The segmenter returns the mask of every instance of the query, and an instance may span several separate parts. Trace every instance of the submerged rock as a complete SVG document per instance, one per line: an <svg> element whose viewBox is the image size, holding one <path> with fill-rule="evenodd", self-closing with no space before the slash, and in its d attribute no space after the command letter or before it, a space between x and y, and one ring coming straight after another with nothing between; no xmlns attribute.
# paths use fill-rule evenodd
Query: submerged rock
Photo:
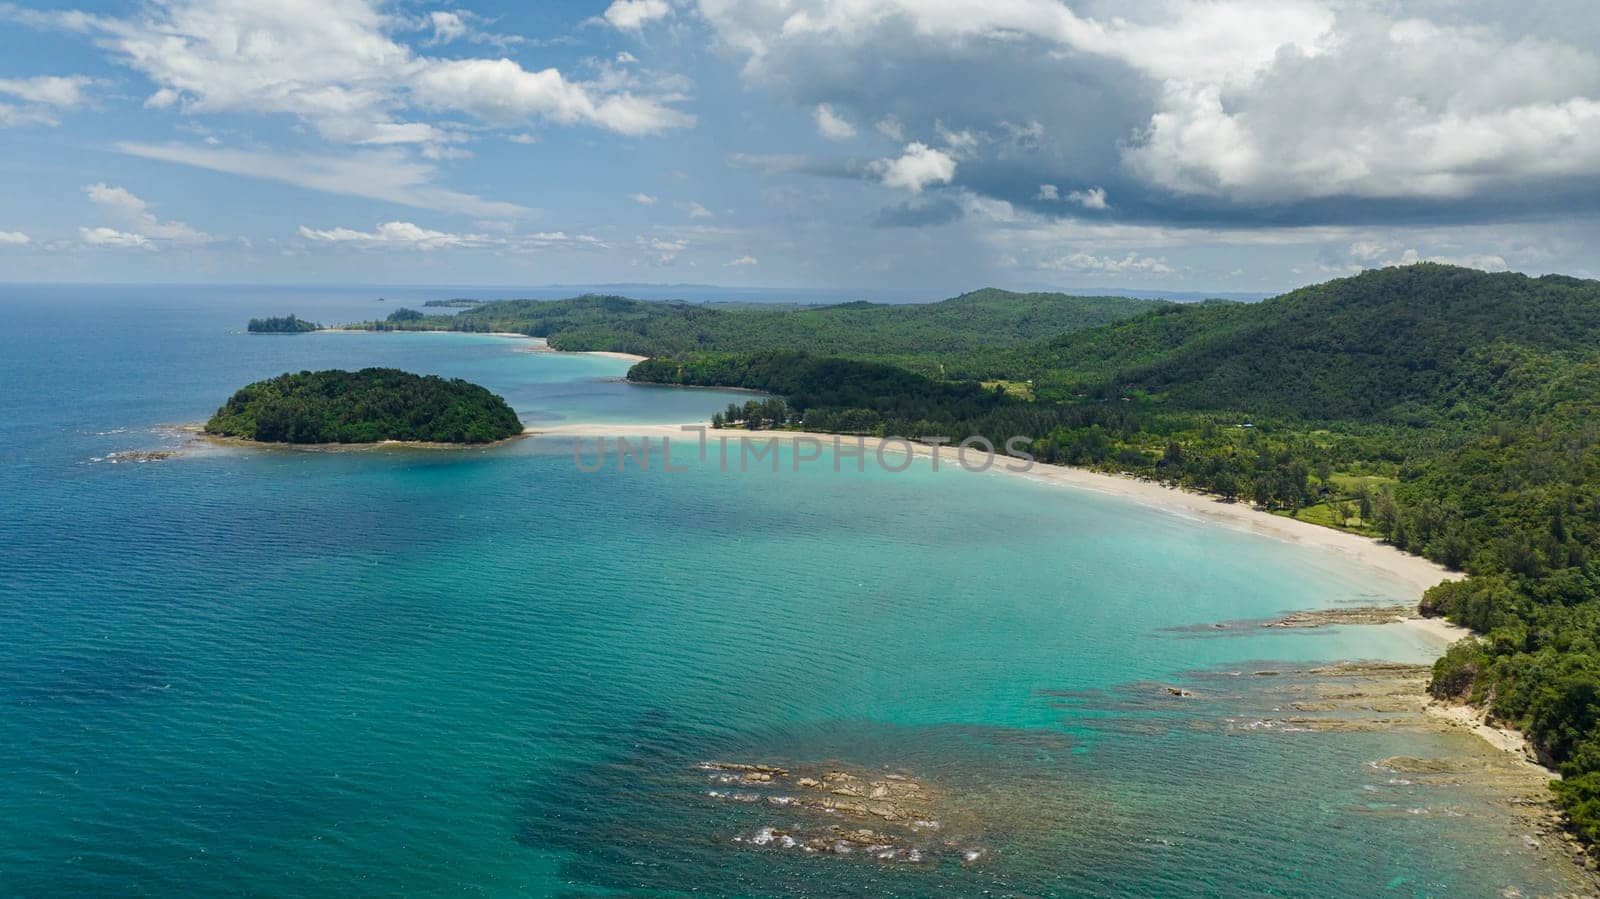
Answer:
<svg viewBox="0 0 1600 899"><path fill-rule="evenodd" d="M175 457L181 454L178 450L165 450L143 451L130 450L110 453L103 460L111 464L126 463L139 463L161 461Z"/></svg>
<svg viewBox="0 0 1600 899"><path fill-rule="evenodd" d="M1263 623L1262 628L1315 628L1333 625L1365 625L1390 623L1415 614L1414 607L1397 605L1378 607L1350 607L1296 612L1278 619Z"/></svg>
<svg viewBox="0 0 1600 899"><path fill-rule="evenodd" d="M904 773L850 771L835 767L800 774L775 766L713 761L696 766L719 784L731 779L745 789L734 791L714 789L704 794L713 800L746 803L763 801L768 808L780 809L787 817L760 825L754 832L731 837L733 842L752 847L836 856L853 856L878 862L917 864L947 854L968 865L988 856L988 848L944 831L945 814L951 811L945 794Z"/></svg>

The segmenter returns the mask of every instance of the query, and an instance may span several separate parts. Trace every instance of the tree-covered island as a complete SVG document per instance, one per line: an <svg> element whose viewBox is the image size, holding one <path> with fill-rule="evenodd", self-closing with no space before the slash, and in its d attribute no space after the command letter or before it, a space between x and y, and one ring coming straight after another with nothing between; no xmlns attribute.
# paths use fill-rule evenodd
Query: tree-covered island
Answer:
<svg viewBox="0 0 1600 899"><path fill-rule="evenodd" d="M251 318L247 326L248 333L285 334L296 334L322 330L322 325L301 319L293 314L281 317Z"/></svg>
<svg viewBox="0 0 1600 899"><path fill-rule="evenodd" d="M289 373L251 384L237 391L204 426L205 433L271 443L304 444L357 444L394 441L481 445L522 434L523 424L503 398L465 380L418 375L392 368L368 368L353 372L341 370Z"/></svg>

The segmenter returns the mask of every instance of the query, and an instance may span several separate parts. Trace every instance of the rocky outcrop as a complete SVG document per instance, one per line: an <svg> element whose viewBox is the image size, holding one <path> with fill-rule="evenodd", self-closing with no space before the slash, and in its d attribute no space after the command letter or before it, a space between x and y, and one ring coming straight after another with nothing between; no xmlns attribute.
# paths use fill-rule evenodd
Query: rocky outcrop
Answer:
<svg viewBox="0 0 1600 899"><path fill-rule="evenodd" d="M946 856L956 857L963 864L975 864L989 854L987 849L965 836L946 832L943 816L948 807L946 794L909 775L898 772L851 771L837 766L798 771L771 765L710 761L697 765L713 786L704 794L712 800L762 806L774 810L774 818L751 833L735 835L730 840L748 847L856 857L873 861L916 864Z"/></svg>

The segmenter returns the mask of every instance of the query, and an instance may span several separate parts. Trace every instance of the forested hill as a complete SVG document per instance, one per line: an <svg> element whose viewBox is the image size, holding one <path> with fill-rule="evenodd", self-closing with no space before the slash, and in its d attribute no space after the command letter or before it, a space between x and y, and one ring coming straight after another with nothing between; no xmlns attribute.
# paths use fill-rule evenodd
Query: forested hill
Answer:
<svg viewBox="0 0 1600 899"><path fill-rule="evenodd" d="M1074 332L1040 345L1002 354L983 364L1010 377L1033 377L1044 395L1065 397L1099 387L1154 394L1176 408L1243 411L1313 420L1425 421L1458 405L1483 402L1506 372L1532 354L1573 360L1600 349L1600 282L1557 276L1533 278L1513 273L1492 274L1451 266L1422 264L1370 272L1309 287L1255 304L1203 304L1172 307L1108 327Z"/></svg>
<svg viewBox="0 0 1600 899"><path fill-rule="evenodd" d="M354 372L339 370L289 373L240 388L203 427L206 433L264 442L306 444L400 441L473 444L492 442L521 434L523 427L516 414L502 398L465 380L418 375L390 368L369 368Z"/></svg>
<svg viewBox="0 0 1600 899"><path fill-rule="evenodd" d="M1105 324L1173 305L1164 301L1042 293L1016 293L988 288L939 302L923 304L877 304L862 302L818 307L709 304L633 300L624 297L589 295L557 301L517 300L483 303L453 315L421 315L406 309L383 321L351 325L382 330L447 330L516 332L546 338L554 349L616 351L656 356L703 352L795 351L892 361L915 370L938 374L941 362L956 355L1032 343L1070 331Z"/></svg>

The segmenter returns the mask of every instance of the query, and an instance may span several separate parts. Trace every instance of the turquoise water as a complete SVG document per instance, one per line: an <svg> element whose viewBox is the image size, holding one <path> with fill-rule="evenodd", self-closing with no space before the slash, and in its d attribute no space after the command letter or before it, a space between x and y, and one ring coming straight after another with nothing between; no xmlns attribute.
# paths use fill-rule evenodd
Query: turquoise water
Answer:
<svg viewBox="0 0 1600 899"><path fill-rule="evenodd" d="M996 475L927 470L722 472L675 448L687 472L578 472L568 442L551 438L458 452L207 451L161 463L106 464L107 453L182 444L166 425L202 420L238 384L290 369L383 364L470 378L506 395L527 421L677 421L710 414L728 396L619 384L627 364L595 357L527 353L517 340L444 334L252 337L235 331L250 314L292 312L330 322L373 315L371 295L309 291L292 295L146 289L8 289L2 296L0 491L0 894L451 894L1170 895L1494 895L1508 887L1546 893L1562 883L1509 819L1470 787L1397 784L1371 764L1388 756L1474 753L1470 739L1400 732L1304 733L1225 726L1268 713L1272 698L1215 686L1231 672L1341 657L1429 660L1438 648L1397 628L1195 631L1193 626L1336 604L1398 602L1404 595L1315 551L1177 517L1120 500ZM985 852L972 864L941 854L915 866L788 852L735 841L786 821L784 808L714 801L697 763L714 759L901 769L956 796L981 826L960 836ZM1179 705L1149 701L1148 682L1188 684L1220 698Z"/></svg>

